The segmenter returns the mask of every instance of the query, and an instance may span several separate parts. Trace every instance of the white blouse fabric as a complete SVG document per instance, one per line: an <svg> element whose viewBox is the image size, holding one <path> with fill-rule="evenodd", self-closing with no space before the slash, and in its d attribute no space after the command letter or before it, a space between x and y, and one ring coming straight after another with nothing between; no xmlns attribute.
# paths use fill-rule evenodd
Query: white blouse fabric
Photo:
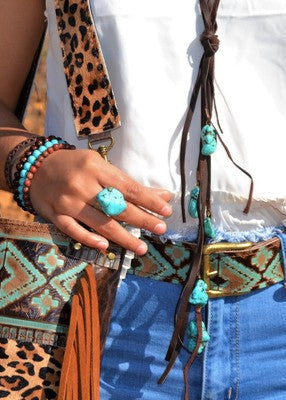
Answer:
<svg viewBox="0 0 286 400"><path fill-rule="evenodd" d="M286 137L286 2L282 0L221 0L218 15L218 34L221 44L216 56L215 78L216 101L224 139L235 161L250 172L254 179L254 199L250 213L246 216L243 211L248 195L250 180L232 165L220 143L212 159L212 216L218 229L226 231L247 231L282 225L286 215L286 187L284 176ZM122 120L122 127L113 132L117 143L111 153L112 162L144 185L167 188L174 193L174 213L168 222L169 229L176 232L191 231L197 226L197 221L188 216L186 225L181 222L179 152L181 133L190 96L196 77L202 49L199 39L203 26L198 1L186 0L90 0L91 9L97 28ZM87 140L77 140L64 74L54 11L54 0L47 0L47 12L50 40L47 62L48 102L46 120L46 134L58 134L79 147L87 148ZM198 156L200 129L200 110L198 106L187 142L186 172L188 193L195 184L195 174Z"/></svg>

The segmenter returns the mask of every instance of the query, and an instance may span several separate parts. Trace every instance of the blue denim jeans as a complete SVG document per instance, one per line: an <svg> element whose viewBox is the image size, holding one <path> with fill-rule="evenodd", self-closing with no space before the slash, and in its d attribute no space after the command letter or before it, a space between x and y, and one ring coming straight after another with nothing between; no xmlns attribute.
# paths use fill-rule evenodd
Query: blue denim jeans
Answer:
<svg viewBox="0 0 286 400"><path fill-rule="evenodd" d="M286 291L282 284L278 283L266 289L258 290L248 295L213 299L209 300L207 324L211 339L202 355L198 356L190 371L190 400L286 400ZM118 290L111 327L102 366L101 381L101 400L134 400L138 399L151 400L182 400L184 391L182 369L189 355L182 352L164 384L158 386L157 382L166 365L164 358L172 334L174 309L181 289L179 285L129 275Z"/></svg>

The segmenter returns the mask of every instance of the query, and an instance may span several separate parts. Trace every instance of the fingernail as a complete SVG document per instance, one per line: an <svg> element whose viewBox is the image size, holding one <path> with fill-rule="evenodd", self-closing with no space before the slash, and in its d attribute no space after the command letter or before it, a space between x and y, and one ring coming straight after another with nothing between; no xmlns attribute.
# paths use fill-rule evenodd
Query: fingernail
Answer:
<svg viewBox="0 0 286 400"><path fill-rule="evenodd" d="M139 255L144 255L147 251L148 248L146 244L144 243L143 243L139 245L136 250L136 254Z"/></svg>
<svg viewBox="0 0 286 400"><path fill-rule="evenodd" d="M99 241L98 243L97 241L97 246L102 249L107 249L109 245L110 244L106 241Z"/></svg>
<svg viewBox="0 0 286 400"><path fill-rule="evenodd" d="M172 206L168 204L166 205L162 208L162 209L160 213L162 215L167 216L171 215L172 211Z"/></svg>
<svg viewBox="0 0 286 400"><path fill-rule="evenodd" d="M155 226L154 231L154 233L158 234L162 234L166 232L166 224L164 223L159 223Z"/></svg>

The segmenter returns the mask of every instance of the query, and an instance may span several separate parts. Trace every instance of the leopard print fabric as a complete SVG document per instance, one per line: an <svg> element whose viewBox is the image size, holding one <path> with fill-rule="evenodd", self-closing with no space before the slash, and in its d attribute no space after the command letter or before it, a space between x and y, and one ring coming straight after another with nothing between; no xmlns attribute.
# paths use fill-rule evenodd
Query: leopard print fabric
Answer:
<svg viewBox="0 0 286 400"><path fill-rule="evenodd" d="M120 125L120 120L110 81L97 34L91 18L91 14L87 0L55 0L55 6L58 28L61 44L64 69L73 112L76 129L79 136L83 136L91 134L97 134L114 129Z"/></svg>
<svg viewBox="0 0 286 400"><path fill-rule="evenodd" d="M61 367L64 353L64 349L46 345L40 345L27 342L22 342L0 338L0 398L12 400L33 400L56 399L59 385Z"/></svg>

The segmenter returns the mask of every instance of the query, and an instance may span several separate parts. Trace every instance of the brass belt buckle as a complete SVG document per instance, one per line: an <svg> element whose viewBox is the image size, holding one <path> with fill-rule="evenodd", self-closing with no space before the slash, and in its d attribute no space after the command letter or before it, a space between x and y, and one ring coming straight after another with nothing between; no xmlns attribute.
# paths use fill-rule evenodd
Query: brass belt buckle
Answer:
<svg viewBox="0 0 286 400"><path fill-rule="evenodd" d="M202 275L204 280L208 287L207 293L211 298L215 298L220 297L233 295L233 294L218 290L211 290L211 278L219 274L217 270L211 270L211 263L210 258L211 254L216 253L220 253L226 251L233 251L244 250L249 248L253 246L252 242L231 243L227 242L218 242L220 243L215 243L204 246L203 252Z"/></svg>

